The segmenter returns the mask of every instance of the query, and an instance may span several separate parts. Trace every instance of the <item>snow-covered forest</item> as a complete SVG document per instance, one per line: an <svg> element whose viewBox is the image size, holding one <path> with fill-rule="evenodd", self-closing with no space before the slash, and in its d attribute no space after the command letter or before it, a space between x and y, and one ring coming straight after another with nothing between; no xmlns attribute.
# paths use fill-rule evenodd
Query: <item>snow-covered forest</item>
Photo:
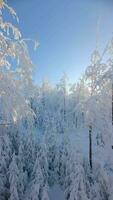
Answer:
<svg viewBox="0 0 113 200"><path fill-rule="evenodd" d="M18 23L18 18L15 11L2 0L0 0L0 200L61 200L56 190L51 196L50 191L55 187L60 189L64 199L67 200L113 200L113 110L113 41L112 37L101 53L96 48L91 55L91 60L90 64L79 80L73 84L69 84L67 75L64 74L56 85L51 85L48 80L44 80L41 85L34 85L32 79L33 64L30 58L26 41L22 38L21 33L12 23L4 21L3 15L3 11L7 10ZM35 47L38 46L36 42Z"/></svg>

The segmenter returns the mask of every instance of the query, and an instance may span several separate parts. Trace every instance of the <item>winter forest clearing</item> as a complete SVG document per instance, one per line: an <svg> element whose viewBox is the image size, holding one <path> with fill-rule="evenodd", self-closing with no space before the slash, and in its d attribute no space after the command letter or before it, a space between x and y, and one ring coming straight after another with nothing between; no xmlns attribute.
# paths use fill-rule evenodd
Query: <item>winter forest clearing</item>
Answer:
<svg viewBox="0 0 113 200"><path fill-rule="evenodd" d="M90 64L77 82L69 85L67 76L65 72L57 84L53 85L46 79L39 85L34 84L32 75L33 69L33 65L29 55L27 43L28 40L23 38L19 29L13 23L5 21L4 12L8 12L17 23L19 22L16 12L4 0L0 0L0 200L113 200L113 38L104 46L102 53L96 48L91 55L91 60ZM38 48L38 43L34 41L34 48Z"/></svg>

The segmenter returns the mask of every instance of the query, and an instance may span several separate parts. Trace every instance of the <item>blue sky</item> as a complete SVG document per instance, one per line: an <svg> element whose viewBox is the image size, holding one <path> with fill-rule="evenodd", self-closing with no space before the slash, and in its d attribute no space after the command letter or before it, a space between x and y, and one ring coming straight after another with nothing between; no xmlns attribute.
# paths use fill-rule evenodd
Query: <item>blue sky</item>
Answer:
<svg viewBox="0 0 113 200"><path fill-rule="evenodd" d="M40 83L43 78L47 77L53 83L58 82L64 71L68 74L70 82L73 82L77 80L90 62L90 56L91 52L95 49L96 45L97 25L99 22L99 45L100 51L112 36L113 30L113 4L112 0L8 0L8 4L12 6L16 11L20 20L19 27L22 33L24 38L29 38L38 40L40 44L38 51L34 52L30 44L30 53L35 66L34 71L33 77L36 83Z"/></svg>

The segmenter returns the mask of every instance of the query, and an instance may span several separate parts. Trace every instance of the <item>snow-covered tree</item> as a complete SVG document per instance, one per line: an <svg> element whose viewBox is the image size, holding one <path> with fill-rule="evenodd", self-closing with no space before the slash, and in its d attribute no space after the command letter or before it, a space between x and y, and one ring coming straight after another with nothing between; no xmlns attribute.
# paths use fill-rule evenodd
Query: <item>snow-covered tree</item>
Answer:
<svg viewBox="0 0 113 200"><path fill-rule="evenodd" d="M66 175L65 186L66 187L65 192L66 199L73 200L80 200L84 199L85 200L89 200L87 193L86 182L85 172L84 171L83 164L80 157L79 153L77 153L73 152L75 153L71 155L68 164L67 162L68 167L67 165Z"/></svg>
<svg viewBox="0 0 113 200"><path fill-rule="evenodd" d="M31 181L28 188L26 195L27 198L25 199L32 200L38 200L42 199L46 200L46 199L48 200L47 187L46 183L44 182L44 178L42 172L42 170L39 163L39 157L37 153L37 156L34 166L31 177Z"/></svg>
<svg viewBox="0 0 113 200"><path fill-rule="evenodd" d="M16 161L16 157L14 152L12 160L9 167L9 177L10 191L10 198L8 199L13 200L19 200L18 188L19 178L19 171Z"/></svg>
<svg viewBox="0 0 113 200"><path fill-rule="evenodd" d="M8 183L8 169L10 161L12 149L10 139L7 134L6 128L2 126L0 128L0 199L2 200L3 198L3 200L8 197L9 191L8 189L10 189L7 187Z"/></svg>
<svg viewBox="0 0 113 200"><path fill-rule="evenodd" d="M31 62L29 56L27 52L27 47L21 36L21 34L19 30L9 22L5 22L3 18L2 11L4 9L8 9L12 16L16 18L18 20L17 15L16 17L16 12L3 1L1 1L0 12L0 94L1 92L0 101L1 106L2 104L0 111L0 118L3 124L4 123L15 123L23 118L25 118L29 119L29 125L32 120L32 111L29 106L27 101L26 100L25 90L24 88L24 93L22 92L25 85L22 82L22 71L20 74L20 69L25 68L26 68L26 72L27 78L24 78L24 82L31 77L32 70L31 69ZM13 64L12 60L15 60L17 64L13 68ZM24 64L22 65L19 63L23 62ZM31 72L30 74L29 75L29 70ZM27 90L27 85L26 88Z"/></svg>

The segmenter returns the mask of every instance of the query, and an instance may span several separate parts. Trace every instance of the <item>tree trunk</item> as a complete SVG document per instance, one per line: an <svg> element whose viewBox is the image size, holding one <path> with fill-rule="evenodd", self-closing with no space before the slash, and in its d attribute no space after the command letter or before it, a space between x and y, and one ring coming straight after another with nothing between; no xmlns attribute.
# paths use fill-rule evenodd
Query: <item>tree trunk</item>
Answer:
<svg viewBox="0 0 113 200"><path fill-rule="evenodd" d="M112 84L112 127L113 125L113 82Z"/></svg>
<svg viewBox="0 0 113 200"><path fill-rule="evenodd" d="M92 126L90 124L89 129L89 160L90 168L92 171Z"/></svg>
<svg viewBox="0 0 113 200"><path fill-rule="evenodd" d="M76 116L76 128L78 128L78 118Z"/></svg>

